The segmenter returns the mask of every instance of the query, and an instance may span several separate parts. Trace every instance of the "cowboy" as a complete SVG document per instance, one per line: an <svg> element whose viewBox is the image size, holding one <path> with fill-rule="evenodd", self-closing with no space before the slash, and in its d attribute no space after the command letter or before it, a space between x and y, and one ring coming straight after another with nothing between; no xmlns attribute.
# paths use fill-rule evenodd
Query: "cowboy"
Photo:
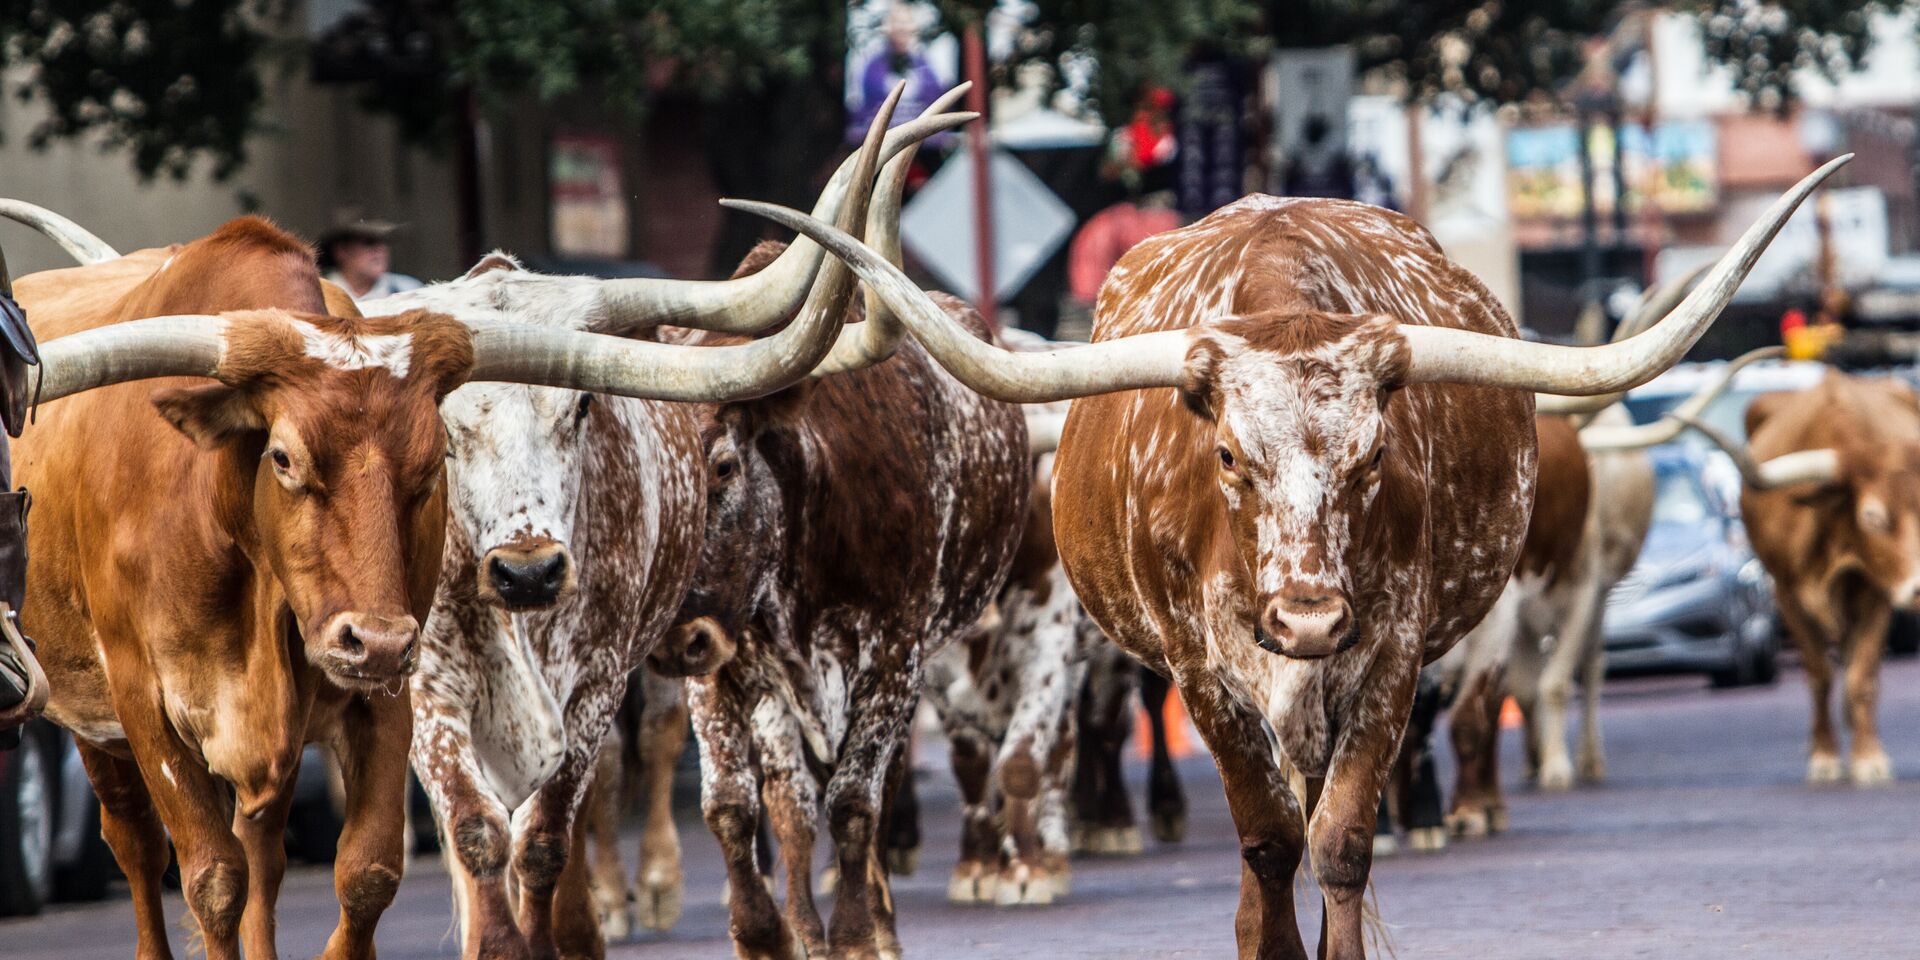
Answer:
<svg viewBox="0 0 1920 960"><path fill-rule="evenodd" d="M402 226L383 220L341 216L319 242L320 264L328 280L342 287L357 301L375 299L422 287L421 281L411 276L390 272L391 253L388 238Z"/></svg>

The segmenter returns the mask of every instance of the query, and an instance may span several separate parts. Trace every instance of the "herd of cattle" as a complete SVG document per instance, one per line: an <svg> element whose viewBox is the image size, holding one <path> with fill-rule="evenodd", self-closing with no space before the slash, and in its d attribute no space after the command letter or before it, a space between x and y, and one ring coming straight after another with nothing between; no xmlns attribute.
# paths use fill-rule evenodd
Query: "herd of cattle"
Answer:
<svg viewBox="0 0 1920 960"><path fill-rule="evenodd" d="M889 877L916 861L907 732L923 694L939 711L964 802L963 849L948 892L955 901L1044 905L1068 891L1070 851L1126 853L1142 844L1118 776L1134 685L1153 703L1175 687L1219 768L1245 859L1236 929L1242 957L1302 957L1293 876L1305 858L1323 895L1322 954L1363 957L1363 896L1373 855L1399 822L1415 847L1502 828L1494 743L1505 693L1522 703L1542 788L1604 773L1596 716L1599 608L1646 535L1653 481L1642 449L1688 428L1721 382L1662 422L1634 428L1612 403L1684 356L1791 213L1844 159L1821 168L1785 195L1695 287L1658 291L1614 344L1580 349L1527 342L1489 292L1408 218L1361 204L1253 196L1127 253L1101 289L1092 344L1051 344L992 330L958 298L922 291L901 273L896 221L915 144L967 121L946 98L890 131L891 101L813 212L728 201L798 231L792 246L763 245L724 283L541 276L496 253L459 279L359 305L318 277L309 248L264 220L244 217L193 243L121 255L59 216L7 203L84 263L19 279L15 293L42 341L38 420L14 450L20 482L37 492L25 619L53 685L49 716L75 733L137 911L138 957L170 956L160 889L172 852L209 959L272 957L292 781L304 744L326 743L342 769L347 807L334 874L341 915L324 957L366 957L402 873L409 764L433 800L467 958L596 957L633 922L664 930L682 909L670 779L690 721L701 757L701 808L726 860L731 934L740 957L899 957ZM1842 774L1828 703L1830 648L1844 649L1853 780L1891 776L1873 727L1876 663L1889 609L1920 597L1920 401L1903 385L1834 376L1816 390L1754 404L1748 449L1722 436L1748 483L1742 509L1814 685L1812 780ZM640 871L629 893L612 829L629 793L647 798ZM1148 815L1164 840L1184 832L1184 800L1160 749ZM1461 779L1444 811L1428 734L1447 708ZM813 853L819 822L831 836L832 912L815 908ZM1577 765L1568 755L1566 712L1577 679L1587 694ZM785 904L774 898L769 832L780 854Z"/></svg>

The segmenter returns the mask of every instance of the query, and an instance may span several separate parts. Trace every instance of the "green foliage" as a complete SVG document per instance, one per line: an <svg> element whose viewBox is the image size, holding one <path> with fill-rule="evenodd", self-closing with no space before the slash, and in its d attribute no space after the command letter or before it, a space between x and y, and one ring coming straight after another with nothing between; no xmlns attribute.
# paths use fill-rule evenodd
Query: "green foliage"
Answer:
<svg viewBox="0 0 1920 960"><path fill-rule="evenodd" d="M44 104L49 115L27 133L36 148L59 139L99 133L106 149L127 151L143 177L165 174L183 178L198 154L214 157L216 174L225 177L244 163L248 138L258 129L263 90L255 62L269 41L261 26L278 12L263 0L10 0L0 7L0 68L25 67L25 78L10 91L18 99Z"/></svg>
<svg viewBox="0 0 1920 960"><path fill-rule="evenodd" d="M807 87L814 103L827 103L845 62L845 0L368 0L355 28L401 58L406 68L365 78L363 101L392 113L417 137L438 138L467 90L485 104L520 98L594 97L618 109L638 110L663 84L728 102L762 97L783 84ZM1124 119L1147 84L1179 87L1183 63L1198 50L1239 55L1270 46L1354 45L1363 68L1397 75L1416 98L1448 91L1504 103L1559 90L1580 68L1588 40L1646 5L1620 0L1030 0L1035 14L1015 54L1018 62L1040 61L1092 79L1095 104L1110 120ZM0 66L25 68L13 94L45 104L50 117L28 133L32 144L99 133L108 148L127 150L141 174L182 176L203 153L223 177L244 163L248 138L259 130L269 28L287 0L13 0L0 6ZM1838 73L1864 54L1869 12L1919 0L1676 0L1700 16L1710 55L1734 67L1739 84L1761 104L1782 102L1797 67ZM981 21L994 0L933 0L950 26Z"/></svg>

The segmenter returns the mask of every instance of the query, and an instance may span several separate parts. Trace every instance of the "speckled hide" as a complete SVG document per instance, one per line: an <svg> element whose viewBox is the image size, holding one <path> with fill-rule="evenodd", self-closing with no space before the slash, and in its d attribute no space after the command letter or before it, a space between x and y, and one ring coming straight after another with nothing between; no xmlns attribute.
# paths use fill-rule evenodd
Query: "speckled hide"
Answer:
<svg viewBox="0 0 1920 960"><path fill-rule="evenodd" d="M575 817L632 671L667 629L689 583L704 522L702 468L692 409L683 405L510 384L471 384L449 396L442 409L449 434L449 524L439 590L422 642L422 663L413 680L413 762L432 799L448 844L466 956L599 956L604 953ZM366 309L383 312L431 303L467 322L525 323L592 331L607 321L599 287L592 279L540 276L496 254L461 279L378 301ZM509 904L508 860L512 858L519 910ZM536 571L538 583L525 585L523 571Z"/></svg>
<svg viewBox="0 0 1920 960"><path fill-rule="evenodd" d="M1419 668L1445 652L1488 612L1514 567L1532 504L1536 457L1531 395L1466 385L1400 385L1409 357L1396 323L1448 326L1511 338L1515 325L1479 280L1446 258L1428 233L1406 217L1360 204L1255 195L1188 227L1150 238L1123 257L1103 287L1096 309L1094 340L1157 330L1195 329L1183 388L1136 390L1077 400L1065 424L1054 476L1055 531L1063 561L1080 599L1106 633L1135 656L1172 676L1222 775L1247 865L1236 927L1242 957L1304 957L1293 903L1293 874L1308 847L1326 906L1325 957L1363 957L1362 909L1378 800L1409 712ZM1308 777L1308 808L1300 809L1281 772L1289 764Z"/></svg>
<svg viewBox="0 0 1920 960"><path fill-rule="evenodd" d="M1005 580L1026 515L1032 472L1023 416L1017 407L983 399L950 377L909 339L890 360L864 370L800 385L766 398L708 409L701 432L709 470L708 526L699 575L677 629L657 661L724 644L733 655L689 684L689 701L704 768L703 811L728 860L732 933L740 956L788 958L799 955L867 958L899 955L885 865L875 851L890 779L903 773L902 749L928 657L971 628ZM823 925L810 895L814 823L824 807L840 876L831 926ZM787 873L784 919L754 867L754 836L763 794ZM991 336L977 314L958 300L942 296L941 305L984 337ZM767 245L749 257L742 274L772 259L778 246Z"/></svg>
<svg viewBox="0 0 1920 960"><path fill-rule="evenodd" d="M1068 582L1053 543L1050 497L1052 454L1037 458L1028 520L1013 569L996 600L996 613L962 642L949 645L928 661L926 692L950 741L952 767L961 787L963 826L961 855L949 885L949 900L1017 905L1047 904L1070 891L1067 796L1075 746L1075 714L1089 656L1098 647L1111 646L1083 611Z"/></svg>

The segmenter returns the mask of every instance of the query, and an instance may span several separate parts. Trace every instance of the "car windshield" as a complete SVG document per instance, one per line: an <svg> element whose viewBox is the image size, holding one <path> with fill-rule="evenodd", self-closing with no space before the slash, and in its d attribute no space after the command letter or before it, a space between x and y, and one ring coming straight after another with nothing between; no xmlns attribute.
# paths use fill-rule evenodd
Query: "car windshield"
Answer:
<svg viewBox="0 0 1920 960"><path fill-rule="evenodd" d="M1699 485L1691 474L1679 469L1661 469L1657 476L1657 487L1652 517L1655 524L1697 525L1706 522L1712 514Z"/></svg>

